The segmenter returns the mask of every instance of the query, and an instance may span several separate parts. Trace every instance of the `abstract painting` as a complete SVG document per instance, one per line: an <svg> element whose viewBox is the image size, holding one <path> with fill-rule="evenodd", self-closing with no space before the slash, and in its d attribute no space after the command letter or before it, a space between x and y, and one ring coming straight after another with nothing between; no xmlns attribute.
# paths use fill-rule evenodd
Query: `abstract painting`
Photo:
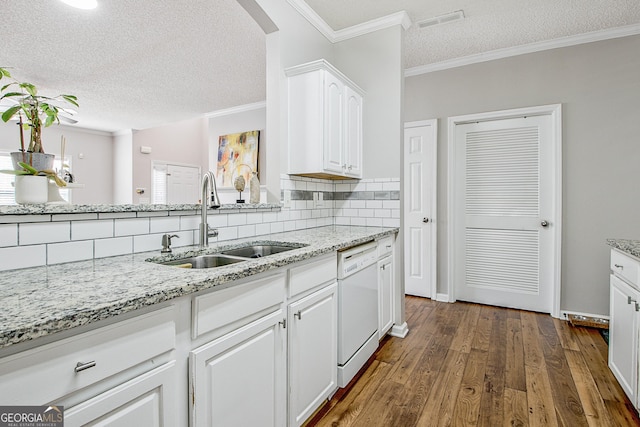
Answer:
<svg viewBox="0 0 640 427"><path fill-rule="evenodd" d="M244 176L246 184L250 180L252 172L258 172L258 156L259 140L260 130L255 130L235 134L221 135L219 141L216 175L216 182L219 188L233 188L233 180L239 176Z"/></svg>

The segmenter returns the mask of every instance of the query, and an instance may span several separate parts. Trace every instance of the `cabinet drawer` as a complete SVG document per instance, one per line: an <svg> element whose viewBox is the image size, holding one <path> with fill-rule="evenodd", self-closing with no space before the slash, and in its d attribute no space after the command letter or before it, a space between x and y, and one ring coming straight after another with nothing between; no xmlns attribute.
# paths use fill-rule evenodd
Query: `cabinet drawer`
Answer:
<svg viewBox="0 0 640 427"><path fill-rule="evenodd" d="M251 316L260 314L266 310L280 305L284 299L286 278L285 273L281 272L267 277L213 292L193 298L192 338L194 339L206 333L231 325L235 327L241 326L240 322L245 318L247 323L253 319Z"/></svg>
<svg viewBox="0 0 640 427"><path fill-rule="evenodd" d="M388 236L383 238L378 241L378 259L379 259L393 252L393 248L394 238L393 236Z"/></svg>
<svg viewBox="0 0 640 427"><path fill-rule="evenodd" d="M337 255L335 252L317 260L298 266L291 268L289 272L289 292L288 297L292 297L314 288L320 285L337 279Z"/></svg>
<svg viewBox="0 0 640 427"><path fill-rule="evenodd" d="M640 264L638 261L622 253L612 249L611 254L611 265L610 267L614 274L624 279L635 286L637 288L639 284L638 281L638 271Z"/></svg>
<svg viewBox="0 0 640 427"><path fill-rule="evenodd" d="M36 405L51 403L60 398L171 350L175 347L175 326L173 306L120 322L7 357L0 361L0 402L5 405L9 404L22 405ZM84 365L85 369L76 368L78 364Z"/></svg>

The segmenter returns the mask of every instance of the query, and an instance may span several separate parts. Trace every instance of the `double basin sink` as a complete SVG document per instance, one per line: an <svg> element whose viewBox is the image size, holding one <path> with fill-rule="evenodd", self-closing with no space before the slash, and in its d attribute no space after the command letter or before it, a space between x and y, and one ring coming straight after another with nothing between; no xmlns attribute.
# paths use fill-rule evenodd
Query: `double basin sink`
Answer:
<svg viewBox="0 0 640 427"><path fill-rule="evenodd" d="M301 246L291 246L276 244L248 244L250 245L224 250L218 253L198 255L175 259L170 261L161 262L159 264L186 268L202 269L220 267L257 258L263 257L300 248Z"/></svg>

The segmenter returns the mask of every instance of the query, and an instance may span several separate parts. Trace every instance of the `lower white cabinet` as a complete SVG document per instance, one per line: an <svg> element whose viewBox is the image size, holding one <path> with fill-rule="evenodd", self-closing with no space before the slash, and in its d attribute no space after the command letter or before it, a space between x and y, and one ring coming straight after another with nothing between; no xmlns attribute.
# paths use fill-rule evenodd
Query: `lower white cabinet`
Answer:
<svg viewBox="0 0 640 427"><path fill-rule="evenodd" d="M289 426L300 426L337 388L337 283L334 283L299 300L288 305L288 315L289 391Z"/></svg>
<svg viewBox="0 0 640 427"><path fill-rule="evenodd" d="M640 293L635 289L617 277L613 275L610 278L610 326L609 349L609 366L627 395L634 405L638 408L638 342Z"/></svg>
<svg viewBox="0 0 640 427"><path fill-rule="evenodd" d="M286 369L283 337L284 315L283 310L278 310L200 347L191 352L189 358L190 371L189 382L191 413L191 425L196 427L213 426L283 426L286 422L286 399L284 394L286 375Z"/></svg>
<svg viewBox="0 0 640 427"><path fill-rule="evenodd" d="M378 322L378 333L379 339L383 338L393 325L394 292L393 279L394 275L393 266L393 256L389 255L378 261L378 295L379 299Z"/></svg>
<svg viewBox="0 0 640 427"><path fill-rule="evenodd" d="M130 426L143 427L157 427L175 425L179 425L175 404L178 398L175 392L175 360L166 364L86 401L82 403L65 410L64 417L64 424L68 427L91 425L114 427L126 427Z"/></svg>

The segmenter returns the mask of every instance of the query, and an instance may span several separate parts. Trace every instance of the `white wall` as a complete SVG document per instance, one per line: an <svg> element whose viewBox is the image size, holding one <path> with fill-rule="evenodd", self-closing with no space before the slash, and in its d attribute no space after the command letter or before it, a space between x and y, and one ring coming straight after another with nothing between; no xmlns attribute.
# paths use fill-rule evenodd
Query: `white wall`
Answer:
<svg viewBox="0 0 640 427"><path fill-rule="evenodd" d="M113 194L113 204L132 204L133 200L133 194L132 190L133 184L133 134L131 130L125 130L116 133L113 138L113 183L114 187Z"/></svg>
<svg viewBox="0 0 640 427"><path fill-rule="evenodd" d="M608 311L609 265L609 248L605 242L606 237L640 239L638 168L640 161L640 77L640 35L536 53L461 67L407 78L405 82L405 121L439 118L438 221L439 292L447 291L441 285L446 282L446 195L447 136L446 117L472 113L548 104L563 103L563 220L561 309L565 310L607 315Z"/></svg>
<svg viewBox="0 0 640 427"><path fill-rule="evenodd" d="M344 73L365 91L364 104L363 164L364 168L363 178L399 178L402 128L403 65L402 58L402 39L404 30L398 25L380 31L346 40L335 45L336 56L334 65Z"/></svg>
<svg viewBox="0 0 640 427"><path fill-rule="evenodd" d="M133 186L132 190L134 204L140 203L142 199L150 200L151 192L152 161L162 161L177 164L197 166L204 170L208 169L208 144L207 119L201 117L163 126L144 130L134 131L132 147L133 171ZM151 154L143 154L140 150L142 146L151 147ZM135 188L145 188L145 193L141 195L135 193Z"/></svg>
<svg viewBox="0 0 640 427"><path fill-rule="evenodd" d="M113 184L112 180L113 156L112 136L108 133L61 125L54 125L43 130L43 146L46 153L53 154L60 157L61 141L61 136L64 135L66 139L66 147L65 156L71 156L71 170L77 183L84 184L84 188L72 190L72 200L74 204L113 204ZM0 150L9 152L18 151L20 143L18 127L16 122L11 121L7 123L0 122ZM28 143L29 132L25 132L25 143Z"/></svg>

